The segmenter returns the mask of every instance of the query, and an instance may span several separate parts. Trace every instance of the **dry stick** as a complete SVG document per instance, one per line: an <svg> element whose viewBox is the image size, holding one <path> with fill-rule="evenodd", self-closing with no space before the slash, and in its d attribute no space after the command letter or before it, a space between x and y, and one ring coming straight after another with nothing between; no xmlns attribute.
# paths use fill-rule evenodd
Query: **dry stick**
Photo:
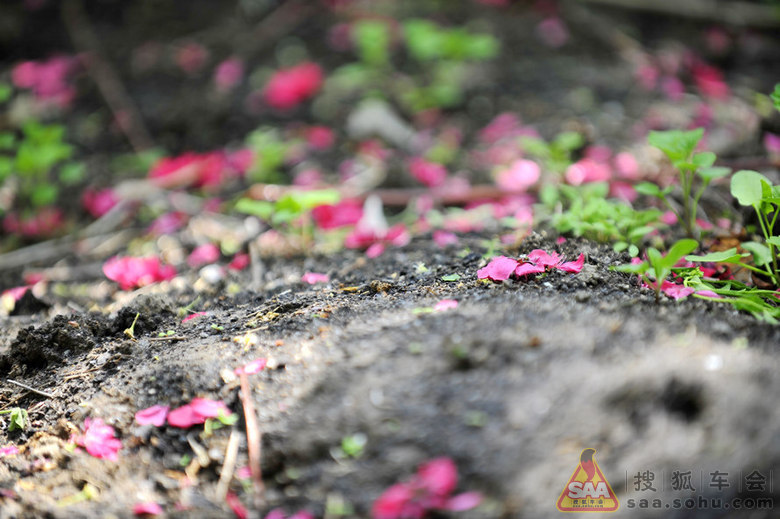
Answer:
<svg viewBox="0 0 780 519"><path fill-rule="evenodd" d="M216 490L216 500L220 502L225 500L229 485L235 468L240 439L237 429L233 428L231 432L226 450L223 464L220 476Z"/></svg>
<svg viewBox="0 0 780 519"><path fill-rule="evenodd" d="M241 390L240 394L242 402L244 414L247 436L247 442L249 462L254 490L254 505L256 509L260 509L264 504L264 496L265 490L262 478L261 465L261 437L253 403L247 374L242 371L239 376Z"/></svg>
<svg viewBox="0 0 780 519"><path fill-rule="evenodd" d="M683 17L738 26L768 28L777 27L780 23L776 15L776 7L752 4L742 1L692 0L580 0L589 3L657 13L677 17Z"/></svg>
<svg viewBox="0 0 780 519"><path fill-rule="evenodd" d="M449 205L461 205L481 199L494 199L506 196L506 192L494 186L488 185L473 185L468 190L458 191L433 191L423 188L378 189L370 191L370 195L377 195L385 206L405 206L413 199L423 195L431 196L437 202ZM271 184L255 184L250 187L247 193L249 197L258 200L275 201L287 193L295 191L295 187ZM369 193L341 187L337 188L342 198L356 198L365 199Z"/></svg>
<svg viewBox="0 0 780 519"><path fill-rule="evenodd" d="M125 89L118 75L110 64L100 53L101 44L94 32L84 11L81 0L66 0L62 7L63 20L72 41L77 51L89 55L85 62L86 68L106 101L120 127L134 149L138 152L149 149L154 146L152 138L143 123L141 115Z"/></svg>
<svg viewBox="0 0 780 519"><path fill-rule="evenodd" d="M54 395L50 393L36 389L25 384L16 381L11 379L6 379L6 382L16 385L22 388L32 392L48 398L54 398Z"/></svg>

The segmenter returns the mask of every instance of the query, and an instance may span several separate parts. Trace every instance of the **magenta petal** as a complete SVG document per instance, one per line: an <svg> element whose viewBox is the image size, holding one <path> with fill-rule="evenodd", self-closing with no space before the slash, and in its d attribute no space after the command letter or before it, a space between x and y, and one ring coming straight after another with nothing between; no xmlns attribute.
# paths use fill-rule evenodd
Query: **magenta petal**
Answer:
<svg viewBox="0 0 780 519"><path fill-rule="evenodd" d="M481 493L477 492L465 492L467 493L462 493L450 498L446 504L446 509L450 511L463 511L472 509L478 506L481 502L483 497Z"/></svg>
<svg viewBox="0 0 780 519"><path fill-rule="evenodd" d="M579 273L582 269L584 265L584 255L585 254L581 253L576 261L568 262L562 264L556 267L564 271L572 273Z"/></svg>
<svg viewBox="0 0 780 519"><path fill-rule="evenodd" d="M555 266L560 262L560 258L557 253L553 252L552 254L540 249L536 249L527 254L530 261L538 265L545 266Z"/></svg>
<svg viewBox="0 0 780 519"><path fill-rule="evenodd" d="M302 275L301 280L305 283L312 285L318 283L325 283L329 282L329 276L326 274L311 272L306 272Z"/></svg>
<svg viewBox="0 0 780 519"><path fill-rule="evenodd" d="M423 487L435 496L448 496L456 487L458 478L456 465L452 459L446 457L442 457L430 461L421 466L418 470L417 475Z"/></svg>
<svg viewBox="0 0 780 519"><path fill-rule="evenodd" d="M498 256L490 261L487 266L479 270L478 271L478 279L490 279L494 281L500 281L507 280L511 276L518 264L517 260L503 256Z"/></svg>
<svg viewBox="0 0 780 519"><path fill-rule="evenodd" d="M436 304L433 309L438 312L444 311L458 307L458 301L450 299L443 299Z"/></svg>
<svg viewBox="0 0 780 519"><path fill-rule="evenodd" d="M135 421L141 425L151 424L157 427L159 427L163 425L168 414L169 406L155 405L146 409L138 411L135 415Z"/></svg>
<svg viewBox="0 0 780 519"><path fill-rule="evenodd" d="M154 502L145 502L141 503L134 504L133 511L134 515L159 515L163 513L162 507L158 504Z"/></svg>
<svg viewBox="0 0 780 519"><path fill-rule="evenodd" d="M517 266L515 273L518 277L521 277L533 274L542 273L545 271L545 267L542 265L535 265L532 263L524 263Z"/></svg>
<svg viewBox="0 0 780 519"><path fill-rule="evenodd" d="M686 287L682 285L678 285L667 281L662 282L662 291L668 296L676 300L686 297L695 292L695 290L691 287Z"/></svg>
<svg viewBox="0 0 780 519"><path fill-rule="evenodd" d="M267 359L263 358L259 358L240 367L234 370L237 375L241 375L243 373L249 375L257 373L261 371L265 368L267 363Z"/></svg>
<svg viewBox="0 0 780 519"><path fill-rule="evenodd" d="M192 407L193 412L205 418L213 418L219 416L220 412L225 416L232 414L223 402L202 398L194 398L189 405Z"/></svg>
<svg viewBox="0 0 780 519"><path fill-rule="evenodd" d="M383 493L373 504L371 514L372 519L403 519L409 515L405 512L409 512L415 496L415 489L408 484L398 483L386 489Z"/></svg>
<svg viewBox="0 0 780 519"><path fill-rule="evenodd" d="M715 298L719 299L723 297L722 296L710 290L700 290L695 292L696 295L707 297Z"/></svg>
<svg viewBox="0 0 780 519"><path fill-rule="evenodd" d="M201 415L196 413L190 404L187 404L172 411L168 414L167 419L170 426L182 428L188 428L194 425L204 423L206 419Z"/></svg>

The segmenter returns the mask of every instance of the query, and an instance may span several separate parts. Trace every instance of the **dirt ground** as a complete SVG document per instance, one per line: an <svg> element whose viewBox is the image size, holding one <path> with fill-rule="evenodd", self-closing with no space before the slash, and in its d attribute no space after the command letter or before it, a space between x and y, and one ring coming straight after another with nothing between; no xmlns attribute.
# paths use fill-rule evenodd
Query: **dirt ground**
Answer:
<svg viewBox="0 0 780 519"><path fill-rule="evenodd" d="M622 260L606 247L572 239L561 247L564 254L586 253L586 266L580 274L554 273L536 280L495 284L477 281L481 240L474 236L471 253L459 259L454 249L437 249L425 238L372 262L357 254L271 262L265 277L269 289L226 296L216 288L200 307L208 314L181 325L173 310L192 299L192 293L177 294L164 284L144 291L115 315L71 314L8 336L0 367L12 378L52 394L52 399L7 387L4 395L28 407L35 429L55 432L6 434L5 439L28 446L25 454L4 460L0 474L4 487L18 489L14 499L4 499L3 517L126 517L136 501L165 502L169 517L217 517L228 513L214 493L230 431L223 429L206 438L190 433L209 455L193 486L181 488L182 456L192 452L185 430L139 426L133 422L134 411L162 402L176 407L196 396L224 399L233 411L241 413L236 380L226 381L219 375L257 357L269 358L269 368L254 378L252 389L263 435L263 465L268 505L325 515L324 504L350 503L356 517L364 517L382 490L426 460L441 455L454 457L462 474L461 487L484 492L485 503L462 517L548 517L583 448L595 448L600 466L623 504L618 517L656 517L660 512L625 509L629 499L648 497L634 490L633 475L652 470L659 483L676 469L703 473L704 485L696 495L724 499L759 496L738 491L736 477L757 470L768 476L780 461L776 407L779 329L713 303L663 301L658 304L628 276L608 270ZM84 453L64 454L47 446L67 440L67 421L79 423L87 416L102 417L117 430L125 445L118 463L95 459ZM97 500L66 507L57 506L57 500L78 492L87 481L100 491ZM340 448L343 437L361 434L367 439L362 457L346 460ZM730 473L734 485L719 492L707 487L709 471ZM331 283L311 286L295 281L306 270L329 273ZM715 517L713 510L662 510L667 517ZM458 300L458 307L444 312L415 313L445 298ZM520 245L520 254L538 247L553 249L551 242L536 234ZM248 348L231 340L252 329L260 341ZM137 312L136 342L123 335ZM158 333L174 329L174 340L159 340ZM459 281L444 282L442 275L460 273ZM246 450L241 447L237 465L246 465ZM31 318L19 317L13 325L23 328ZM173 511L176 501L188 505L187 511ZM745 517L770 517L772 512L760 511ZM418 274L419 261L430 269ZM241 493L239 481L230 486Z"/></svg>
<svg viewBox="0 0 780 519"><path fill-rule="evenodd" d="M39 392L6 383L0 385L0 408L28 408L31 427L24 431L0 430L0 445L22 445L20 454L0 458L0 518L130 518L135 503L153 501L162 505L166 517L232 517L219 482L232 430L240 442L235 468L247 466L247 441L235 368L259 357L268 358L268 368L249 379L262 437L262 467L266 488L263 508L254 509L250 482L233 475L228 486L257 518L278 506L290 513L307 508L317 517L369 517L372 504L387 487L412 475L421 463L441 455L453 458L460 472L459 491L476 490L485 497L477 509L435 517L492 518L560 517L555 505L585 449L590 448L622 506L612 517L774 517L780 465L780 375L780 329L729 307L699 300L656 300L630 276L609 269L630 259L605 245L572 238L559 245L555 236L540 229L518 244L498 252L512 256L539 248L587 258L580 274L556 272L528 280L493 284L476 279L493 232L465 234L457 246L438 248L426 234L373 260L360 252L269 258L249 271L235 272L211 285L195 271L134 292L122 293L101 277L99 259L71 254L59 262L80 273L40 300L29 297L0 322L0 373ZM585 43L553 51L531 41L535 19L524 14L491 20L506 34L504 65L459 114L475 130L504 110L516 110L548 136L565 128L582 130L595 140L615 146L629 142L634 122L651 107L662 114L676 108L640 91L607 28L617 25L648 46L686 35L697 22L610 11L610 17L591 19L587 11L573 10L573 35ZM194 98L182 95L174 81L164 82L162 94L140 79L129 83L151 129L170 150L221 146L258 123L243 117L241 106L215 105L193 115ZM181 406L197 396L223 400L240 418L236 425L212 431L137 425L134 412L156 404ZM763 86L777 61L777 39L756 37L753 53L731 56L726 64L737 89ZM71 434L90 416L114 427L123 446L116 463L65 449ZM727 107L734 124L709 144L724 157L758 153L758 122L747 117L743 102ZM671 490L675 471L691 471L694 490ZM111 34L113 20L96 18L101 38L132 39L128 33ZM310 286L299 281L304 271L327 273L331 281ZM365 443L359 456L349 457L341 446L348 436ZM193 304L203 315L182 324L178 310ZM745 478L757 472L767 479L763 490L748 486ZM103 135L90 146L110 149L120 137ZM455 309L431 311L443 298L459 301ZM116 62L128 59L130 46L115 46ZM89 499L73 500L88 484L97 492ZM167 98L180 96L171 111L157 110ZM227 25L209 33L224 45ZM305 25L296 29L314 40L320 35ZM124 334L136 317L134 340ZM22 270L1 273L6 280ZM716 485L718 472L728 483ZM441 280L457 272L457 281Z"/></svg>

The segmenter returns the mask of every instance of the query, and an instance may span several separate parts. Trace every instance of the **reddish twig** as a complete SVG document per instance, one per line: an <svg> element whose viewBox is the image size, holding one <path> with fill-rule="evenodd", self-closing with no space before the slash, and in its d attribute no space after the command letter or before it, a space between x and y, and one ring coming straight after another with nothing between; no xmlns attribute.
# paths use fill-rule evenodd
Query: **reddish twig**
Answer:
<svg viewBox="0 0 780 519"><path fill-rule="evenodd" d="M261 442L262 440L252 399L250 387L247 374L243 372L239 374L241 391L240 395L242 402L246 428L249 463L254 490L254 504L256 509L260 509L264 505L264 501L265 490L262 478L261 459L262 447Z"/></svg>
<svg viewBox="0 0 780 519"><path fill-rule="evenodd" d="M89 56L84 61L87 70L94 81L112 112L118 125L126 136L132 147L137 151L147 150L154 146L152 138L144 125L140 112L135 106L114 69L100 52L101 44L94 32L84 11L81 0L66 0L62 6L63 20L76 50Z"/></svg>
<svg viewBox="0 0 780 519"><path fill-rule="evenodd" d="M494 185L473 185L467 190L456 190L417 188L378 189L367 192L362 192L351 188L341 187L336 187L342 198L353 198L364 199L371 194L379 197L385 206L392 206L397 207L404 206L416 198L423 196L429 196L437 203L448 205L463 205L480 200L501 198L507 194ZM273 201L277 200L286 194L296 190L296 186L291 186L272 184L255 184L248 189L247 193L250 198L257 200ZM326 189L334 186L321 186Z"/></svg>

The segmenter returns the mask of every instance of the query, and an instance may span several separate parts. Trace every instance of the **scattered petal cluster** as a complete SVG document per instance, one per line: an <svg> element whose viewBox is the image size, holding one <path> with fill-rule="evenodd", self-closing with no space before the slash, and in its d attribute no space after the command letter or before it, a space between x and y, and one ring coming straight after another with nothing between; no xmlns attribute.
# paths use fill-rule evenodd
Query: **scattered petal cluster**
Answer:
<svg viewBox="0 0 780 519"><path fill-rule="evenodd" d="M542 273L555 269L570 273L579 273L584 265L584 253L580 254L577 260L567 262L556 252L549 253L540 249L535 249L528 254L526 258L516 259L503 256L499 256L491 260L488 265L478 271L478 279L489 279L493 281L505 281L514 276L521 278L529 275Z"/></svg>
<svg viewBox="0 0 780 519"><path fill-rule="evenodd" d="M372 519L423 519L429 511L463 511L471 509L479 505L482 499L481 493L469 492L456 495L452 495L457 485L458 477L456 464L450 458L442 457L430 461L419 467L417 474L408 480L391 486L373 503L372 512Z"/></svg>
<svg viewBox="0 0 780 519"><path fill-rule="evenodd" d="M95 457L107 459L111 461L118 461L118 451L122 448L121 441L116 438L114 429L99 418L86 418L84 424L84 433L70 438L78 445L84 447L89 454Z"/></svg>
<svg viewBox="0 0 780 519"><path fill-rule="evenodd" d="M263 92L264 99L268 105L279 110L290 110L314 95L320 88L323 82L323 72L317 64L310 62L306 62L296 66L276 71L267 84Z"/></svg>
<svg viewBox="0 0 780 519"><path fill-rule="evenodd" d="M176 276L176 269L170 265L163 265L157 257L121 257L117 256L110 259L103 265L103 271L107 278L117 282L122 290L129 290L151 284L156 282L169 280Z"/></svg>

